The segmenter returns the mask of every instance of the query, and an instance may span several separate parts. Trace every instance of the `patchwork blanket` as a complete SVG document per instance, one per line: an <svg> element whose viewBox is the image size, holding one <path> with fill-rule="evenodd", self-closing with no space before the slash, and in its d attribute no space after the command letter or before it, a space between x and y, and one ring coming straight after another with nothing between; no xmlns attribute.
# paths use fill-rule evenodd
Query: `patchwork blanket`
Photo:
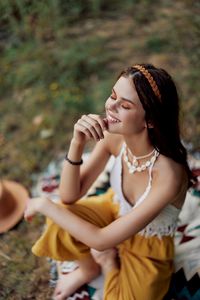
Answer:
<svg viewBox="0 0 200 300"><path fill-rule="evenodd" d="M173 275L168 293L164 300L200 300L200 191L197 189L192 189L187 192L185 203L179 216L178 227L176 231L174 239L175 245L175 257L174 261L175 267L175 271ZM38 177L35 185L32 191L32 196L48 196L53 201L57 202L59 199L58 188L63 159L64 155L61 154L58 159L50 163L45 171ZM101 275L87 285L82 286L77 292L66 299L70 300L82 299L85 300L102 300L104 275ZM109 188L109 173L112 167L114 159L111 157L104 171L97 179L88 192L86 196L102 194ZM58 271L65 273L73 271L77 266L76 262L67 261L62 263L51 260L49 260L51 266L50 270L51 276L50 284L55 285L58 278ZM85 153L83 158L84 160L88 158L89 154Z"/></svg>

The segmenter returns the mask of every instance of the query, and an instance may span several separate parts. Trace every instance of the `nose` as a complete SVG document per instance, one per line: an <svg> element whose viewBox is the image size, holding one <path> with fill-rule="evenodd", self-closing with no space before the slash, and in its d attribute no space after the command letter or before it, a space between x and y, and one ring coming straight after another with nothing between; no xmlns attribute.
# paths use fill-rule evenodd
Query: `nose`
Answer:
<svg viewBox="0 0 200 300"><path fill-rule="evenodd" d="M110 101L110 99L108 99L105 104L105 108L108 110L117 112L117 101L116 100L114 101Z"/></svg>

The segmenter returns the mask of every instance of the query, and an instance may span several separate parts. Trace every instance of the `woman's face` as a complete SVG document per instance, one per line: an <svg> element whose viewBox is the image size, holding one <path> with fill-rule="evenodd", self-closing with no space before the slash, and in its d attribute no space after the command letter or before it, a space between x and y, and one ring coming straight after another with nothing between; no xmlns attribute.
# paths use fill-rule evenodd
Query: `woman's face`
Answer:
<svg viewBox="0 0 200 300"><path fill-rule="evenodd" d="M133 82L131 78L127 78L122 76L118 80L113 87L112 92L110 96L107 100L105 104L106 115L108 120L108 128L109 132L121 134L126 135L138 134L145 130L146 130L145 112L142 105L140 101Z"/></svg>

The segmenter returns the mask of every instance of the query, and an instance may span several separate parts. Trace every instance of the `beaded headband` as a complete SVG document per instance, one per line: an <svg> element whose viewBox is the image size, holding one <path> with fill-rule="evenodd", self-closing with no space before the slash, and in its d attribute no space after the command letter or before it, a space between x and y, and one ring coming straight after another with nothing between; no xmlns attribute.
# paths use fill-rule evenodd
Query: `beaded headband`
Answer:
<svg viewBox="0 0 200 300"><path fill-rule="evenodd" d="M154 93L159 99L160 101L161 99L161 95L155 80L154 79L148 70L143 67L144 66L139 65L135 65L131 67L138 69L145 77L148 81Z"/></svg>

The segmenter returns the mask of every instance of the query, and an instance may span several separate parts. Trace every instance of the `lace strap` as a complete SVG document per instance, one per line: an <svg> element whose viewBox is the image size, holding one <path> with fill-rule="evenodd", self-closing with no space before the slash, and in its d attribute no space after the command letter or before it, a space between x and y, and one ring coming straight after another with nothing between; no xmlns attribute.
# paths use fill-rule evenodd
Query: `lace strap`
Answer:
<svg viewBox="0 0 200 300"><path fill-rule="evenodd" d="M126 147L125 141L124 143L123 141L120 151L119 156L121 157Z"/></svg>
<svg viewBox="0 0 200 300"><path fill-rule="evenodd" d="M148 195L151 189L152 185L152 169L155 163L155 160L154 162L149 168L149 179L147 187L145 191L136 203L136 206L135 204L134 208L141 204L145 199Z"/></svg>

